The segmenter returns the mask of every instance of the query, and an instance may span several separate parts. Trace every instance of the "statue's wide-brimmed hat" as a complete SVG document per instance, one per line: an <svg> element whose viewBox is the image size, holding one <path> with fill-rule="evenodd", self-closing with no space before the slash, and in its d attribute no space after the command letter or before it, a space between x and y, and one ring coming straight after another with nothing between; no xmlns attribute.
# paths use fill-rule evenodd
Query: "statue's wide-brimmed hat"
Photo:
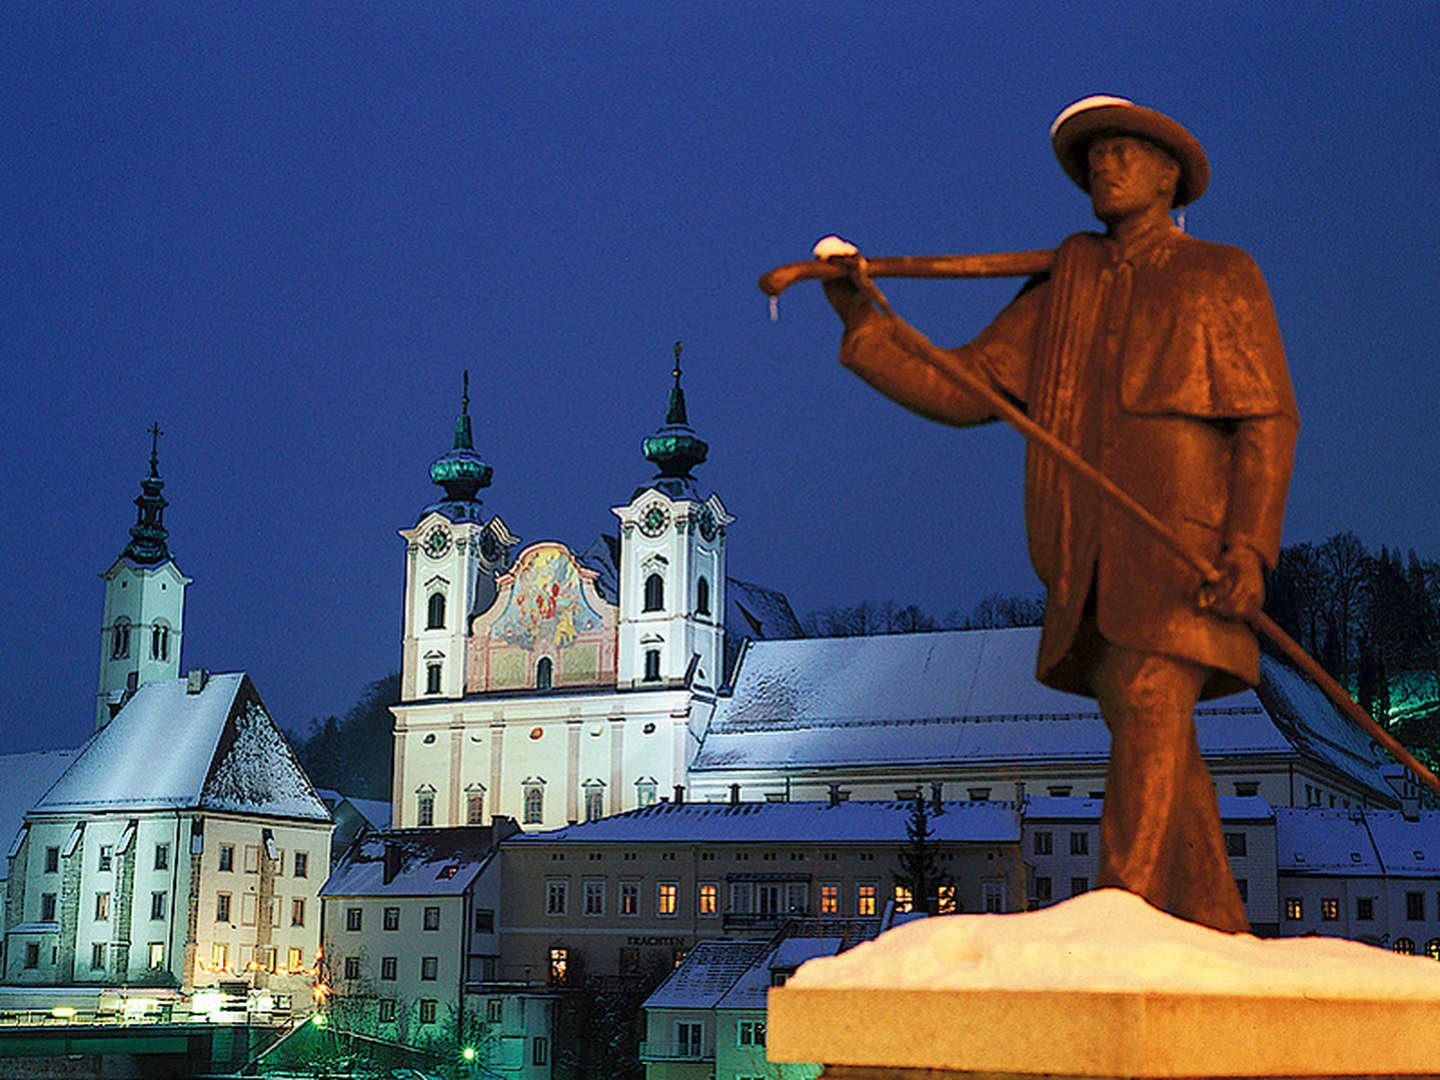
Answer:
<svg viewBox="0 0 1440 1080"><path fill-rule="evenodd" d="M1065 173L1084 190L1089 191L1087 155L1090 143L1101 136L1128 135L1142 138L1160 146L1172 155L1182 167L1173 205L1184 206L1198 199L1208 186L1210 173L1208 160L1199 142L1186 128L1160 112L1137 105L1128 99L1106 95L1094 95L1075 102L1059 113L1051 128L1052 145Z"/></svg>

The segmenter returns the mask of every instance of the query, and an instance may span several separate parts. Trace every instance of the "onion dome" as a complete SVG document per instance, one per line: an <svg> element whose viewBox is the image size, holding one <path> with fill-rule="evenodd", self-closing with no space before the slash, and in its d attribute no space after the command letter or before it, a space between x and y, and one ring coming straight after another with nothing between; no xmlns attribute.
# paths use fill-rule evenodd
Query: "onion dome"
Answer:
<svg viewBox="0 0 1440 1080"><path fill-rule="evenodd" d="M689 497L694 480L691 470L707 459L708 445L695 435L693 428L689 425L681 379L680 358L683 344L677 340L674 347L675 364L673 371L674 384L670 392L665 422L656 433L643 441L644 456L656 466L658 470L650 486L660 489L673 497Z"/></svg>
<svg viewBox="0 0 1440 1080"><path fill-rule="evenodd" d="M444 498L426 509L439 509L455 520L475 517L480 500L476 496L479 489L490 486L493 470L474 450L471 423L468 413L468 370L463 374L462 411L457 419L452 449L435 460L429 470L431 480L445 491Z"/></svg>
<svg viewBox="0 0 1440 1080"><path fill-rule="evenodd" d="M133 500L137 508L137 523L129 529L131 538L121 556L139 565L158 565L172 559L167 546L168 532L163 523L163 512L169 501L161 494L164 484L158 472L158 437L162 432L157 423L151 427L152 443L149 473L141 482L142 493Z"/></svg>

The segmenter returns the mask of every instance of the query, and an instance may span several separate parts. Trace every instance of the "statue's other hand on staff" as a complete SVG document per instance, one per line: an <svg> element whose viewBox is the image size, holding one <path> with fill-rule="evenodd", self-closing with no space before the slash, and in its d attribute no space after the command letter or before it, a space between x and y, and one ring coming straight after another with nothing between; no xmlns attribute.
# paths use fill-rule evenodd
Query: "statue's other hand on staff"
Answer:
<svg viewBox="0 0 1440 1080"><path fill-rule="evenodd" d="M1223 550L1215 563L1220 578L1203 586L1199 595L1199 606L1219 616L1232 619L1247 620L1259 613L1264 599L1263 565L1260 554L1242 543Z"/></svg>

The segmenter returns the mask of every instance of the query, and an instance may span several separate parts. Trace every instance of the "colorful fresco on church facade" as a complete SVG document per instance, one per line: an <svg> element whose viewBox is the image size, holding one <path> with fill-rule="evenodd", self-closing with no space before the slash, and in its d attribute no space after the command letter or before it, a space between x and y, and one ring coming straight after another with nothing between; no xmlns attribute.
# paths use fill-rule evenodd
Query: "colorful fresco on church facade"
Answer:
<svg viewBox="0 0 1440 1080"><path fill-rule="evenodd" d="M537 543L520 554L511 570L497 580L498 593L491 610L477 619L473 632L467 682L467 691L585 685L614 679L616 607L604 601L594 589L594 572L580 564L562 543Z"/></svg>

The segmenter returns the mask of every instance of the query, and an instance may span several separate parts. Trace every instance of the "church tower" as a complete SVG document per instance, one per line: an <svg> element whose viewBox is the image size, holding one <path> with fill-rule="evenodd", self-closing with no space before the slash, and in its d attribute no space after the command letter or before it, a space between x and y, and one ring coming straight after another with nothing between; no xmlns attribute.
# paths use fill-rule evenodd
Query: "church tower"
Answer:
<svg viewBox="0 0 1440 1080"><path fill-rule="evenodd" d="M642 444L645 457L658 468L650 483L637 489L628 505L612 508L621 523L620 586L617 671L618 689L646 689L685 686L714 690L723 678L723 627L725 607L725 535L732 519L715 493L702 499L691 470L706 460L708 447L690 427L681 380L681 342L674 347L675 364L665 423Z"/></svg>
<svg viewBox="0 0 1440 1080"><path fill-rule="evenodd" d="M468 403L468 370L464 375L462 398L452 448L430 466L430 479L444 490L444 497L424 509L415 527L399 531L407 542L401 701L462 697L465 691L467 654L471 617L488 609L496 595L495 578L509 565L512 548L518 542L498 516L485 521L479 490L489 485L494 471L474 450Z"/></svg>
<svg viewBox="0 0 1440 1080"><path fill-rule="evenodd" d="M96 719L96 730L105 727L140 685L149 681L178 678L183 625L184 593L191 581L181 573L169 552L163 514L168 502L161 493L165 485L158 472L158 438L161 433L158 424L151 426L152 444L148 474L141 482L142 493L134 500L138 510L136 524L130 528L130 541L114 564L100 576L106 583L102 621Z"/></svg>

